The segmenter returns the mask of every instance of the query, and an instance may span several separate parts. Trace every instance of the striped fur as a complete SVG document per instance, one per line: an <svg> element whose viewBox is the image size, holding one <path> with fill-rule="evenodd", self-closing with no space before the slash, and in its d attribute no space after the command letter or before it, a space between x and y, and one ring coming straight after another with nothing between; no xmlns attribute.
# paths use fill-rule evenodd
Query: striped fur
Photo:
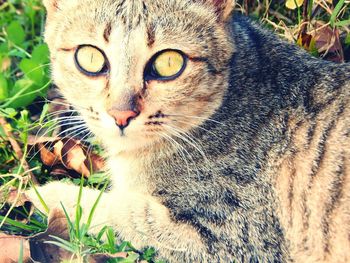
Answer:
<svg viewBox="0 0 350 263"><path fill-rule="evenodd" d="M174 262L349 262L350 208L350 138L350 65L340 66L314 58L298 48L283 41L246 18L231 14L234 4L232 0L96 0L45 0L48 16L45 38L51 49L53 79L69 102L79 110L91 130L105 146L114 189L103 195L93 223L99 226L112 225L121 238L129 240L137 247L153 246L157 249L159 257ZM170 48L182 50L188 57L187 67L181 76L171 81L143 81L145 64L157 51ZM81 74L72 63L75 49L82 44L96 45L105 52L111 67L108 75L101 77L89 77ZM41 187L39 191L50 207L56 207L61 200L70 213L74 213L75 196L78 190L75 186L56 182ZM127 107L128 102L136 99L142 113L126 128L122 137L107 110L111 107ZM95 190L86 189L81 202L85 212L89 210L98 194ZM35 201L36 195L32 189L28 194Z"/></svg>

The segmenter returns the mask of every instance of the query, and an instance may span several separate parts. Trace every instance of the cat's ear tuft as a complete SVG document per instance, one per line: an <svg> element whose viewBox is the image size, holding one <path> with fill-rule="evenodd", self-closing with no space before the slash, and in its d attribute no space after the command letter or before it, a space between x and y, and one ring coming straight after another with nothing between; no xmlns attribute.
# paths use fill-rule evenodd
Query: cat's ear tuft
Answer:
<svg viewBox="0 0 350 263"><path fill-rule="evenodd" d="M210 2L208 3L215 6L216 12L218 16L219 20L224 22L228 20L230 17L230 16L234 9L236 1L234 0L203 0L206 2Z"/></svg>

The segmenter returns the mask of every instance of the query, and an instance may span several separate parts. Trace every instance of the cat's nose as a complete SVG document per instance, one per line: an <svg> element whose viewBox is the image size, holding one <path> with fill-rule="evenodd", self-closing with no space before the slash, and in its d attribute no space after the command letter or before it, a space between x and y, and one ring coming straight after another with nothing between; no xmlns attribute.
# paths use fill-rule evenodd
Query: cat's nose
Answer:
<svg viewBox="0 0 350 263"><path fill-rule="evenodd" d="M139 114L140 113L132 110L124 110L126 111L115 110L113 109L108 111L108 114L113 117L117 126L122 130L127 127L132 119L136 118Z"/></svg>

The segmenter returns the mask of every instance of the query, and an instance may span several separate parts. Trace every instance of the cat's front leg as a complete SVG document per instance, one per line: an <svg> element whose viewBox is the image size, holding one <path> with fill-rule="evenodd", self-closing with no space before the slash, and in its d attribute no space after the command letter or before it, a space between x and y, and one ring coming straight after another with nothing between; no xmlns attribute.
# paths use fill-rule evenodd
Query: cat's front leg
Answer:
<svg viewBox="0 0 350 263"><path fill-rule="evenodd" d="M148 194L130 191L117 191L115 190L109 193L103 193L94 214L91 226L90 233L95 234L105 225L112 226L120 236L122 238L132 242L135 247L141 248L147 246L151 246L156 248L162 258L166 258L172 262L208 262L210 256L207 252L207 247L203 242L201 235L191 226L182 222L176 222L171 216L168 209L159 200ZM49 209L58 208L62 209L63 205L72 221L74 221L79 190L79 186L58 182L54 182L37 188L37 190ZM90 212L100 193L98 190L84 188L82 194L80 204L83 210L83 222L86 222ZM25 193L39 210L46 211L33 188Z"/></svg>
<svg viewBox="0 0 350 263"><path fill-rule="evenodd" d="M63 209L62 205L67 212L71 220L74 221L78 199L79 187L73 184L64 183L56 181L57 182L52 182L42 186L37 186L35 191L34 187L25 192L25 194L34 205L38 209L43 212L46 213L55 208ZM100 193L100 191L84 187L82 193L80 204L83 210L83 220L87 221L88 216ZM98 225L103 227L106 216L104 212L108 211L105 200L108 193L104 193L101 198L94 215L92 223L96 226ZM45 205L43 203L40 198L44 201ZM46 211L48 207L49 211Z"/></svg>

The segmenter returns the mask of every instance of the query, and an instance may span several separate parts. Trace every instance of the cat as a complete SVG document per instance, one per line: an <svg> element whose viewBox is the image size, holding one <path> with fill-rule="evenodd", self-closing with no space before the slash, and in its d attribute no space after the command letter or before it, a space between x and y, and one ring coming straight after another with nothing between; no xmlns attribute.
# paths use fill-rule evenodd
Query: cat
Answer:
<svg viewBox="0 0 350 263"><path fill-rule="evenodd" d="M312 57L301 49L280 39L272 33L245 17L233 14L234 0L44 0L47 16L45 39L50 48L53 80L69 103L79 112L91 131L100 139L106 151L113 188L102 196L93 219L94 226L111 225L122 239L131 241L135 247L153 246L157 249L158 257L171 262L350 262L350 107L350 68L348 64L338 65ZM37 188L49 208L60 207L61 200L70 214L74 214L79 187L59 182L53 182ZM87 215L100 192L93 189L85 189L80 202ZM27 194L39 208L43 209L34 190L28 190ZM94 227L92 233L100 228Z"/></svg>

